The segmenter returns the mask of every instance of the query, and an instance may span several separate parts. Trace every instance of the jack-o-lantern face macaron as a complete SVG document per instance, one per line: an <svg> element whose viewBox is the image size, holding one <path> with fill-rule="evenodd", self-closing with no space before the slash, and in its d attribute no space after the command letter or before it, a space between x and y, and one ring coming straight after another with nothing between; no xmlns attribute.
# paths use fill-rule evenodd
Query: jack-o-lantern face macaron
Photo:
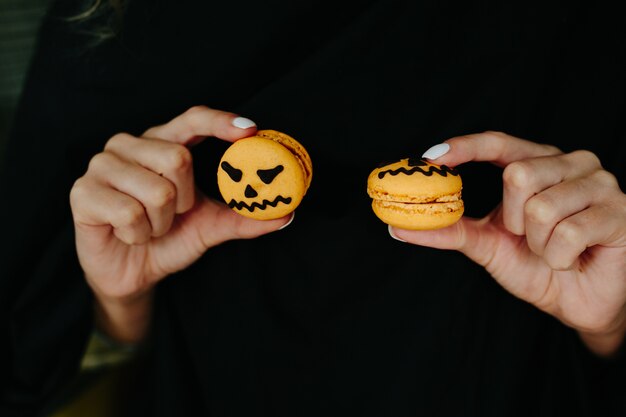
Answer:
<svg viewBox="0 0 626 417"><path fill-rule="evenodd" d="M452 225L460 219L464 211L464 205L461 198L462 182L458 172L444 165L436 165L424 159L414 158L407 158L394 163L387 164L373 170L368 177L367 190L368 194L372 199L372 208L377 217L387 224L404 229L417 230L437 229Z"/></svg>
<svg viewBox="0 0 626 417"><path fill-rule="evenodd" d="M261 220L277 219L290 213L298 207L311 184L312 176L312 162L306 150L298 141L286 134L272 130L259 130L254 136L238 140L228 147L220 161L217 174L218 187L223 198L230 208L244 216Z"/></svg>

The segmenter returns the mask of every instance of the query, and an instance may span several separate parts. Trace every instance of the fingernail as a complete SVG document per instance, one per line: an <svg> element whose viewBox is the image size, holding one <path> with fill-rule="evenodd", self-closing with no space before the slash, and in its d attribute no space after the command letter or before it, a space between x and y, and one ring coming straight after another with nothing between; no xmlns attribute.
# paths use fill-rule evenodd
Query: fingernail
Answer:
<svg viewBox="0 0 626 417"><path fill-rule="evenodd" d="M422 156L422 158L424 158L434 160L442 156L448 152L450 148L450 145L446 143L442 143L435 145L428 149Z"/></svg>
<svg viewBox="0 0 626 417"><path fill-rule="evenodd" d="M406 241L398 237L394 234L393 229L391 225L388 226L388 231L391 237L398 241L406 243Z"/></svg>
<svg viewBox="0 0 626 417"><path fill-rule="evenodd" d="M295 212L292 212L292 214L290 220L285 224L278 229L279 230L281 230L285 228L290 225L295 217Z"/></svg>
<svg viewBox="0 0 626 417"><path fill-rule="evenodd" d="M256 126L256 124L251 120L247 118L243 117L236 117L236 118L232 120L232 125L236 127L241 129L245 129L250 128Z"/></svg>

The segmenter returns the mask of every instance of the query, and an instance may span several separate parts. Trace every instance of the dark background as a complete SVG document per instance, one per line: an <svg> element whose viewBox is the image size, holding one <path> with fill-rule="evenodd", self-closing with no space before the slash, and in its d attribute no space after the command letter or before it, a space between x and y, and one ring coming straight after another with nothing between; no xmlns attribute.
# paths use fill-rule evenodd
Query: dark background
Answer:
<svg viewBox="0 0 626 417"><path fill-rule="evenodd" d="M17 103L35 42L37 30L46 8L49 0L0 0L0 166L4 158L4 150L15 107Z"/></svg>

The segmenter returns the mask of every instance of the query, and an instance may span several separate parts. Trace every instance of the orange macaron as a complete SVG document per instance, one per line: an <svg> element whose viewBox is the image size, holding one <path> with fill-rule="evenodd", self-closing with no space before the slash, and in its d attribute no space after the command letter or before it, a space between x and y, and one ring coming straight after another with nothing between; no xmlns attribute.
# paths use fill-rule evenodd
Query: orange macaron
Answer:
<svg viewBox="0 0 626 417"><path fill-rule="evenodd" d="M396 162L384 165L373 170L368 177L367 192L372 199L372 208L376 216L387 224L404 229L417 230L428 230L442 228L452 225L460 219L464 211L464 204L461 197L462 181L458 171L444 165L437 165L425 159L415 158L406 158Z"/></svg>
<svg viewBox="0 0 626 417"><path fill-rule="evenodd" d="M220 192L225 201L231 209L244 216L261 220L268 220L282 217L294 211L301 202L311 183L313 170L311 158L302 144L287 134L273 130L260 130L253 136L237 140L229 146L223 155L218 166L217 179Z"/></svg>

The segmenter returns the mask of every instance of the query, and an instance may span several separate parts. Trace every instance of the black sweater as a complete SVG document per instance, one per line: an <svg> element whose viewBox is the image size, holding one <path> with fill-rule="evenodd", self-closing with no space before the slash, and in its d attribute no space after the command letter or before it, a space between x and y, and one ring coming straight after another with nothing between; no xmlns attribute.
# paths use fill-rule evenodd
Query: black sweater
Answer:
<svg viewBox="0 0 626 417"><path fill-rule="evenodd" d="M365 188L368 173L381 162L421 155L427 148L455 135L492 130L559 146L564 152L586 148L598 154L604 166L626 185L626 44L624 15L604 4L569 2L562 5L496 2L398 1L303 1L225 2L130 0L118 36L98 43L93 35L110 21L105 13L75 24L62 19L80 12L82 1L56 1L44 22L11 137L1 183L4 247L0 256L0 416L37 413L74 377L92 327L92 298L77 262L68 199L70 187L110 136L121 131L137 134L198 104L235 112L254 120L261 129L276 129L294 136L308 148L315 168L312 185L289 228L252 240L231 241L210 250L192 266L158 284L153 328L138 361L139 372L126 389L128 410L142 416L536 416L626 416L626 359L601 360L588 352L573 330L502 289L484 270L459 253L404 244L389 238L386 226L373 215ZM486 215L501 199L501 169L485 162L461 165L467 216ZM197 185L218 200L215 172L227 143L210 138L192 149Z"/></svg>

